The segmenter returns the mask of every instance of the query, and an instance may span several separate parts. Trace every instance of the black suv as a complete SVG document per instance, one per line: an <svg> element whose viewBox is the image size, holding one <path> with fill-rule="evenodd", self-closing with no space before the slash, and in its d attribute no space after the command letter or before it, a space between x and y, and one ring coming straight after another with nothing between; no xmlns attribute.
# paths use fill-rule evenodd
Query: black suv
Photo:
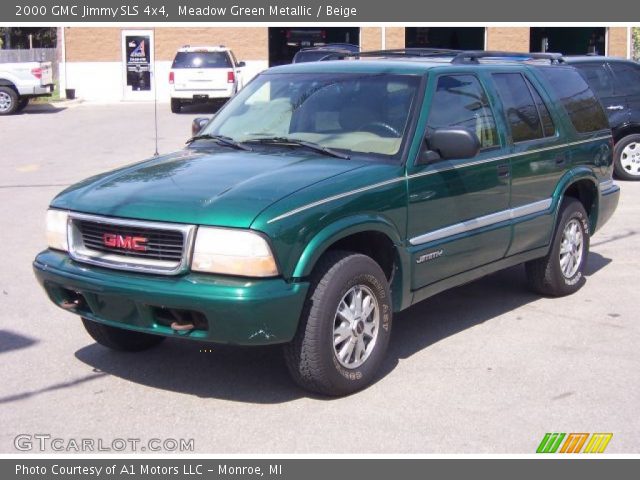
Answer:
<svg viewBox="0 0 640 480"><path fill-rule="evenodd" d="M633 61L610 57L594 56L580 56L578 57L564 57L564 61L577 68L600 100L607 113L613 133L615 143L614 156L614 171L618 178L628 180L640 180L640 64Z"/></svg>
<svg viewBox="0 0 640 480"><path fill-rule="evenodd" d="M304 48L297 52L293 58L292 63L299 63L316 61L337 60L341 60L349 56L356 54L360 51L359 46L346 43L335 43L317 47Z"/></svg>

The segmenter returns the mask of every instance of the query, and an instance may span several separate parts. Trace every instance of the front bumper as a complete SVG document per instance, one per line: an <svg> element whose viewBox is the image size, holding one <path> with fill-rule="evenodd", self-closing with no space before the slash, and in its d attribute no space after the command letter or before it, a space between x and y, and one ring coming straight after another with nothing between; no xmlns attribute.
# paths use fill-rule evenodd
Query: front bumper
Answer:
<svg viewBox="0 0 640 480"><path fill-rule="evenodd" d="M193 273L172 277L116 271L75 262L65 253L49 250L45 250L37 256L33 264L35 275L52 301L59 306L66 305L65 309L88 319L116 327L154 334L241 345L257 345L289 342L295 334L308 287L308 283L288 283L282 279L244 279ZM169 317L176 311L195 312L206 321L203 326L187 332L178 332L171 329Z"/></svg>

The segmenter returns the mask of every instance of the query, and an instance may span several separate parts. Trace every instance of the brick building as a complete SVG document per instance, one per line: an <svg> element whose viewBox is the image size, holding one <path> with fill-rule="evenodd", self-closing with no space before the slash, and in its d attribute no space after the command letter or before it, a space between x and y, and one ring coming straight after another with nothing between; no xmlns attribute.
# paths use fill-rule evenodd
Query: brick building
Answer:
<svg viewBox="0 0 640 480"><path fill-rule="evenodd" d="M245 75L250 77L270 66L289 62L296 51L303 46L317 42L345 42L359 44L364 51L386 48L424 47L501 50L530 52L557 51L567 54L580 54L593 53L624 57L630 57L630 33L627 27L368 27L235 27L172 27L142 28L100 27L65 27L62 33L63 61L61 68L61 88L75 88L78 97L93 101L150 100L168 101L168 74L176 50L183 45L225 45L231 48L238 59L247 62ZM132 37L145 39L147 45L150 67L154 74L146 89L133 89L127 84L126 63L127 41Z"/></svg>

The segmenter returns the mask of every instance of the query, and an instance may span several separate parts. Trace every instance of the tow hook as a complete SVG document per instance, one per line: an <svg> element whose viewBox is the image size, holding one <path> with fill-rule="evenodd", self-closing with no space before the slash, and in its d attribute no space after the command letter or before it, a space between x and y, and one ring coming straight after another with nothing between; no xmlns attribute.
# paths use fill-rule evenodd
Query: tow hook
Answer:
<svg viewBox="0 0 640 480"><path fill-rule="evenodd" d="M177 332L186 332L195 329L194 323L185 318L178 312L172 309L170 311L175 320L171 323L170 328Z"/></svg>
<svg viewBox="0 0 640 480"><path fill-rule="evenodd" d="M185 324L175 321L171 323L170 328L175 331L189 331L194 329L195 328L194 324L190 323Z"/></svg>
<svg viewBox="0 0 640 480"><path fill-rule="evenodd" d="M68 300L62 301L59 305L60 307L68 310L76 308L79 306L79 302L77 299L73 301L66 301Z"/></svg>

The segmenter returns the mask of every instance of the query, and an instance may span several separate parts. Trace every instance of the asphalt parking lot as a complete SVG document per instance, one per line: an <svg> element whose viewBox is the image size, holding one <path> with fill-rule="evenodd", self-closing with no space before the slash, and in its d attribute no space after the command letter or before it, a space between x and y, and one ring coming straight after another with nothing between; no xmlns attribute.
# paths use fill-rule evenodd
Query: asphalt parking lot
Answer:
<svg viewBox="0 0 640 480"><path fill-rule="evenodd" d="M279 348L223 348L170 339L154 350L136 354L114 353L94 343L84 331L78 318L53 306L35 281L31 268L34 255L44 247L44 213L50 199L65 186L99 172L143 159L155 153L153 104L82 105L29 107L22 115L0 118L1 153L0 218L3 257L0 281L0 453L13 453L16 434L46 434L63 439L80 438L104 439L107 444L114 438L193 438L197 453L533 453L546 432L612 432L608 453L638 453L640 444L640 329L636 302L640 277L640 258L635 253L640 238L640 183L621 182L621 202L612 220L592 240L586 284L576 295L559 299L541 298L526 291L523 267L512 268L426 300L396 317L388 356L381 379L365 391L340 400L311 397L290 382ZM189 135L191 120L205 110L173 115L165 103L158 106L159 152L179 149Z"/></svg>

